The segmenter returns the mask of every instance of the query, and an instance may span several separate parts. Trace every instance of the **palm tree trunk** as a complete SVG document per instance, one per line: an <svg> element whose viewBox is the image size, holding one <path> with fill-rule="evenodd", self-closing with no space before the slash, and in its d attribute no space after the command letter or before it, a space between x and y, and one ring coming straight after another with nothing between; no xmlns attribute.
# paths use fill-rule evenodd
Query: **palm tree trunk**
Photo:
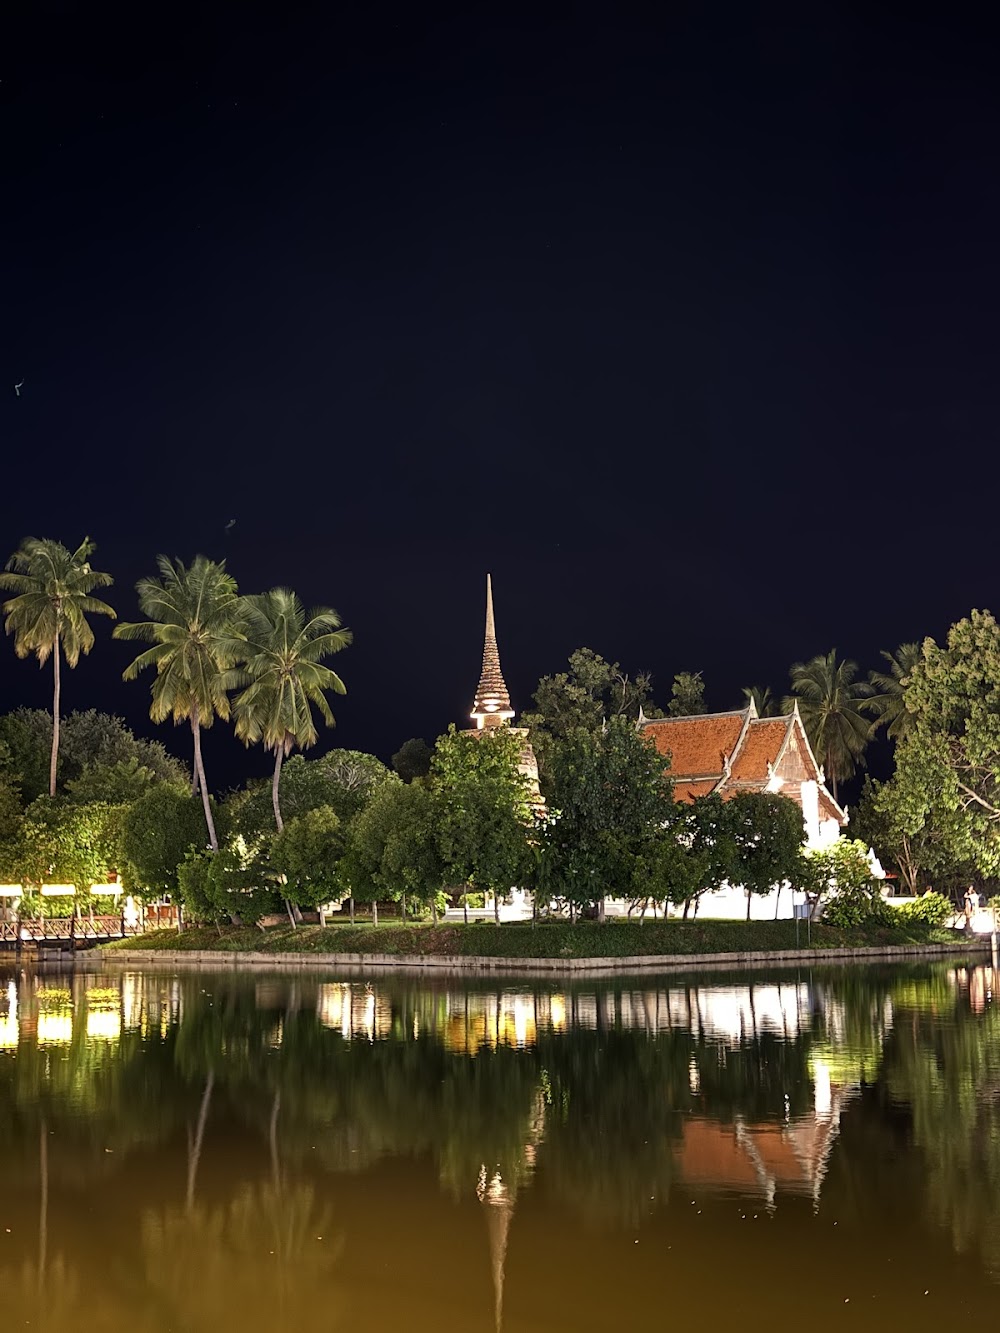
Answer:
<svg viewBox="0 0 1000 1333"><path fill-rule="evenodd" d="M279 744L275 749L275 762L272 780L272 803L277 829L279 833L283 831L283 821L280 808L279 795L280 776L283 757L283 747Z"/></svg>
<svg viewBox="0 0 1000 1333"><path fill-rule="evenodd" d="M50 798L54 798L56 794L57 763L60 733L61 658L60 641L58 631L55 637L53 654L54 672L52 745L50 759L49 792Z"/></svg>
<svg viewBox="0 0 1000 1333"><path fill-rule="evenodd" d="M197 705L191 713L191 723L194 745L195 767L198 779L209 838L210 846L213 852L218 851L218 841L210 804L204 769L201 747L201 731Z"/></svg>
<svg viewBox="0 0 1000 1333"><path fill-rule="evenodd" d="M214 1069L209 1069L201 1102L195 1131L193 1135L189 1132L189 1149L186 1202L189 1211L193 1208L195 1199L195 1189L210 1101L214 1084Z"/></svg>
<svg viewBox="0 0 1000 1333"><path fill-rule="evenodd" d="M835 801L838 801L838 787L837 778L833 770L830 752L828 750L827 757L826 771L830 779L832 786L832 793Z"/></svg>

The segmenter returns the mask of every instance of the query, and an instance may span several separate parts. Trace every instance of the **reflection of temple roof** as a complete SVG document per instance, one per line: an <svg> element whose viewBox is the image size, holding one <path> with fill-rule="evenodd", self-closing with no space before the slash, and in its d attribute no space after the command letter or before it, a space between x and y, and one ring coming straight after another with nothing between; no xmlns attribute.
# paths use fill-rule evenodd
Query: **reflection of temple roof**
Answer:
<svg viewBox="0 0 1000 1333"><path fill-rule="evenodd" d="M835 1089L829 1113L814 1113L789 1122L723 1123L699 1117L686 1121L677 1155L678 1177L688 1186L758 1195L770 1204L778 1193L807 1196L818 1202L831 1148L838 1134L841 1110L849 1092Z"/></svg>

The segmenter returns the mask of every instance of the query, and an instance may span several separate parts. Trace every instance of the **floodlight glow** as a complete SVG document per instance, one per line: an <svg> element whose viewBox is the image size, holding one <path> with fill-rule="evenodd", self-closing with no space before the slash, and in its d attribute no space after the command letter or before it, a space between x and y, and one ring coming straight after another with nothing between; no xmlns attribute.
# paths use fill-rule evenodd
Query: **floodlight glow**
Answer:
<svg viewBox="0 0 1000 1333"><path fill-rule="evenodd" d="M54 897L55 896L75 896L76 890L74 885L51 884L53 885L41 885L41 892L42 896Z"/></svg>
<svg viewBox="0 0 1000 1333"><path fill-rule="evenodd" d="M101 884L91 884L89 887L90 894L100 896L111 896L118 897L122 892L122 888L120 884L103 883Z"/></svg>
<svg viewBox="0 0 1000 1333"><path fill-rule="evenodd" d="M23 896L23 886L19 885L0 885L0 897L9 897L11 898Z"/></svg>

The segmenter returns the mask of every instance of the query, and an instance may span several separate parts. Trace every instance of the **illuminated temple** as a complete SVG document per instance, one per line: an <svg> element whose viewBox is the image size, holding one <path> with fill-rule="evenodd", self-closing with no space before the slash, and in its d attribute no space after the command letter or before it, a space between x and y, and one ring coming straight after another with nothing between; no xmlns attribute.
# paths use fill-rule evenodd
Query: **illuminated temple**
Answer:
<svg viewBox="0 0 1000 1333"><path fill-rule="evenodd" d="M519 769L529 788L528 800L537 813L544 810L544 803L540 793L538 767L527 729L511 727L514 714L509 693L502 672L496 636L491 577L487 573L486 596L486 620L481 673L470 716L476 727L464 734L479 735L499 727L509 727L513 733L521 738L522 745Z"/></svg>

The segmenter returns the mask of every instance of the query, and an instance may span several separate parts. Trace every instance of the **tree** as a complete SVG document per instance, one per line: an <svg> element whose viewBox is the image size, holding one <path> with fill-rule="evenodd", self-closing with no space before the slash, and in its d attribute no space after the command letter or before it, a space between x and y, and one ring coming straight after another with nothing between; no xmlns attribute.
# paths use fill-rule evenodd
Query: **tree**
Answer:
<svg viewBox="0 0 1000 1333"><path fill-rule="evenodd" d="M521 724L531 730L532 742L543 780L547 782L547 776L554 745L581 726L593 733L599 731L605 720L617 716L624 716L636 721L641 712L650 717L659 717L663 714L651 699L652 678L647 672L639 672L633 680L617 662L610 663L590 649L582 648L570 654L568 671L541 678L534 693L535 709L522 715Z"/></svg>
<svg viewBox="0 0 1000 1333"><path fill-rule="evenodd" d="M642 895L642 885L635 882L636 871L644 852L673 815L672 786L664 771L664 761L651 742L626 717L617 717L596 735L581 727L569 736L556 753L552 777L551 819L543 833L544 884L555 889L558 896L581 908L594 904L603 920L605 898L609 893L634 898Z"/></svg>
<svg viewBox="0 0 1000 1333"><path fill-rule="evenodd" d="M281 766L281 811L285 822L311 810L326 806L332 808L345 828L384 785L398 785L399 781L375 756L352 750L335 750L314 760L300 755L294 755ZM227 797L225 805L234 834L242 835L249 846L261 846L267 827L274 824L271 779L251 781L244 789Z"/></svg>
<svg viewBox="0 0 1000 1333"><path fill-rule="evenodd" d="M190 850L203 848L205 843L204 818L197 801L191 794L168 784L159 784L128 809L123 821L121 844L125 864L121 867L130 890L155 896L178 896L178 868Z"/></svg>
<svg viewBox="0 0 1000 1333"><path fill-rule="evenodd" d="M677 836L686 853L685 873L681 881L683 898L673 895L671 901L684 901L684 918L687 919L693 901L696 915L701 896L737 879L738 854L734 827L735 815L730 803L714 792L677 808Z"/></svg>
<svg viewBox="0 0 1000 1333"><path fill-rule="evenodd" d="M873 692L868 682L857 680L858 664L849 660L838 660L835 648L828 653L817 655L807 662L794 664L790 671L793 695L786 703L790 706L797 703L811 746L823 765L826 777L831 781L835 800L838 793L838 782L852 777L862 763L871 728L864 716L865 701Z"/></svg>
<svg viewBox="0 0 1000 1333"><path fill-rule="evenodd" d="M391 759L393 769L406 784L429 776L433 751L422 738L412 738L404 743Z"/></svg>
<svg viewBox="0 0 1000 1333"><path fill-rule="evenodd" d="M817 913L825 895L831 900L823 911L824 919L838 927L849 927L872 921L888 919L890 910L882 898L879 882L874 878L865 843L842 837L827 847L811 849L803 853L800 877L804 888L813 900L813 916Z"/></svg>
<svg viewBox="0 0 1000 1333"><path fill-rule="evenodd" d="M323 659L342 650L352 642L351 632L340 628L341 620L331 608L317 608L308 614L294 592L278 587L268 593L244 598L243 623L246 640L241 671L232 675L245 686L235 701L236 733L247 745L260 742L275 757L272 785L273 812L279 834L283 827L279 794L282 761L296 748L309 749L319 738L312 712L314 706L329 727L335 723L326 695L328 691L344 695L347 690L339 676L323 664Z"/></svg>
<svg viewBox="0 0 1000 1333"><path fill-rule="evenodd" d="M912 671L921 658L921 645L917 643L904 643L897 648L894 653L883 650L881 655L889 665L889 672L871 671L868 676L873 692L863 707L876 718L872 725L872 732L885 725L887 736L893 740L900 740L909 730L912 715L908 711L905 704L905 689Z"/></svg>
<svg viewBox="0 0 1000 1333"><path fill-rule="evenodd" d="M25 538L0 575L0 588L16 594L3 604L7 633L14 636L15 652L20 659L34 654L41 666L53 658L53 696L51 754L49 772L49 796L55 797L60 727L61 660L64 656L69 667L75 668L81 655L89 655L95 639L87 615L116 616L112 607L91 595L95 589L111 586L112 576L92 569L89 560L96 546L87 537L73 553L56 540Z"/></svg>
<svg viewBox="0 0 1000 1333"><path fill-rule="evenodd" d="M747 704L754 703L758 717L773 717L781 715L781 702L773 695L770 687L750 686L743 688L743 694Z"/></svg>
<svg viewBox="0 0 1000 1333"><path fill-rule="evenodd" d="M269 855L270 866L273 873L281 877L284 896L296 906L314 908L340 895L342 887L338 869L345 845L345 831L335 811L330 806L322 806L289 819L272 840Z"/></svg>
<svg viewBox="0 0 1000 1333"><path fill-rule="evenodd" d="M895 785L905 804L906 830L911 837L929 825L943 840L953 863L970 862L984 875L1000 874L1000 628L990 612L976 611L951 627L945 647L925 639L920 658L910 670L904 698L911 722L897 747Z"/></svg>
<svg viewBox="0 0 1000 1333"><path fill-rule="evenodd" d="M701 673L681 672L675 675L672 686L672 696L667 711L670 716L679 717L704 714L707 710L704 700L704 684Z"/></svg>
<svg viewBox="0 0 1000 1333"><path fill-rule="evenodd" d="M377 920L377 902L405 898L430 906L436 917L437 896L445 885L448 869L439 847L439 822L440 802L438 794L422 786L395 784L384 786L351 825L343 866L353 897L372 904Z"/></svg>
<svg viewBox="0 0 1000 1333"><path fill-rule="evenodd" d="M760 792L739 792L727 802L729 825L735 848L734 882L740 883L747 894L747 920L749 920L753 894L766 896L786 882L794 883L800 869L800 860L805 834L802 810L793 800L779 794Z"/></svg>
<svg viewBox="0 0 1000 1333"><path fill-rule="evenodd" d="M459 733L453 726L437 741L431 773L440 798L438 847L450 882L493 894L496 919L499 923L499 896L518 884L527 869L527 836L531 820L528 783L520 772L523 739L508 727L495 727L472 733Z"/></svg>
<svg viewBox="0 0 1000 1333"><path fill-rule="evenodd" d="M147 621L117 625L114 637L153 644L138 656L123 673L123 679L134 680L146 667L155 667L150 715L156 723L171 717L175 725L186 721L191 725L194 753L194 787L200 791L210 846L214 852L219 846L202 759L201 731L210 727L216 718L229 719L230 705L225 686L225 673L235 665L245 645L240 628L240 606L236 581L227 573L223 564L198 555L189 568L164 556L158 557L159 577L144 578L136 585L140 607Z"/></svg>

